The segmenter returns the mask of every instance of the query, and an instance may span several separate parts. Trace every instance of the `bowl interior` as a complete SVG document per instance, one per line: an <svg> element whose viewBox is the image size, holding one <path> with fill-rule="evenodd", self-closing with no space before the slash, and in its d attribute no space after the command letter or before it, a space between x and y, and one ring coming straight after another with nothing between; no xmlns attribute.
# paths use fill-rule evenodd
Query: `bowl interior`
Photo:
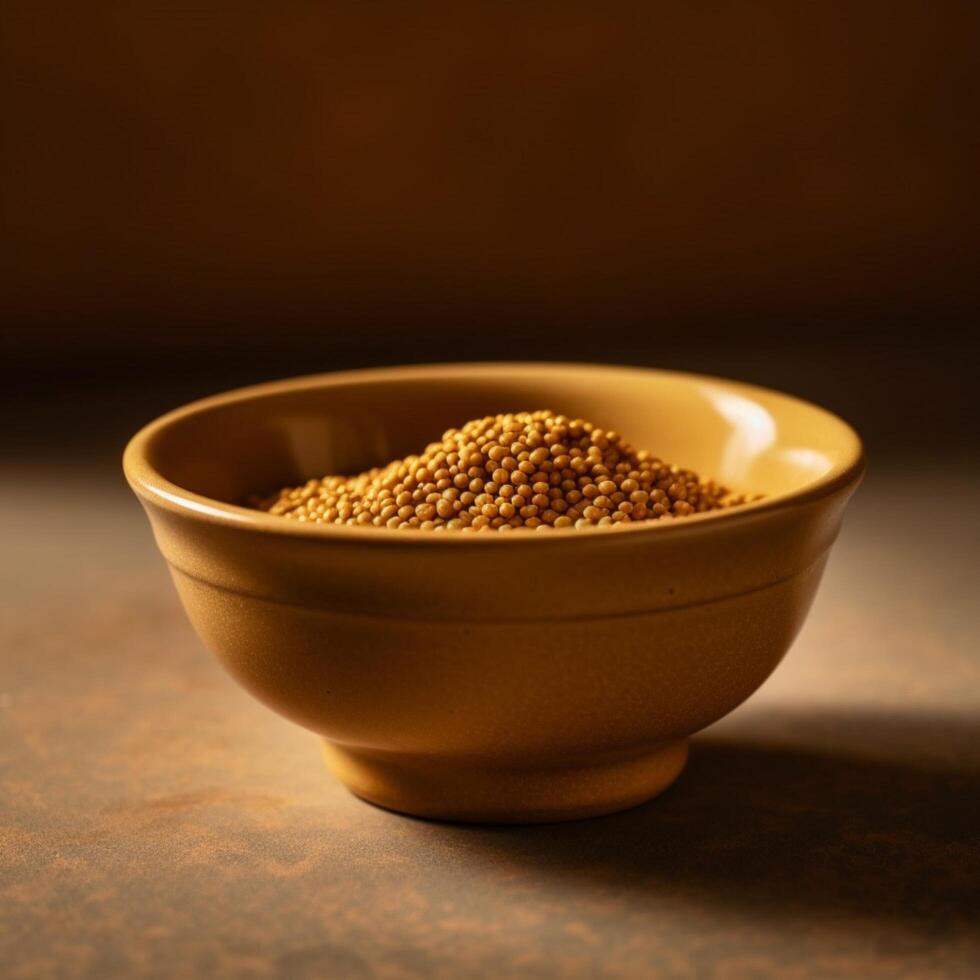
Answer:
<svg viewBox="0 0 980 980"><path fill-rule="evenodd" d="M794 492L855 463L861 451L856 435L843 421L813 405L764 389L693 375L605 367L534 365L452 365L359 372L276 383L219 396L178 411L148 430L144 446L147 463L168 482L199 495L230 504L243 504L252 493L263 493L330 473L353 473L423 449L447 429L473 418L501 412L546 408L617 430L635 446L722 482L732 490L771 496Z"/></svg>

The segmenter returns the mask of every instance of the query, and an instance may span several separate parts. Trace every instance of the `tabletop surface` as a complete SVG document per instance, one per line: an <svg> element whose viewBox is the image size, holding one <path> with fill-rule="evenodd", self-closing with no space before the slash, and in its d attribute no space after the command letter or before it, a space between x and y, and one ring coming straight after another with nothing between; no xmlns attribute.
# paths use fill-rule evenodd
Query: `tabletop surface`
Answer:
<svg viewBox="0 0 980 980"><path fill-rule="evenodd" d="M619 815L562 825L519 827L458 826L413 820L374 808L351 797L322 767L317 739L257 704L224 675L188 626L142 514L116 474L34 467L4 470L0 662L0 960L6 977L494 977L963 977L980 975L980 668L976 585L980 547L973 475L873 468L854 501L807 626L775 675L746 705L695 739L689 769L663 797Z"/></svg>

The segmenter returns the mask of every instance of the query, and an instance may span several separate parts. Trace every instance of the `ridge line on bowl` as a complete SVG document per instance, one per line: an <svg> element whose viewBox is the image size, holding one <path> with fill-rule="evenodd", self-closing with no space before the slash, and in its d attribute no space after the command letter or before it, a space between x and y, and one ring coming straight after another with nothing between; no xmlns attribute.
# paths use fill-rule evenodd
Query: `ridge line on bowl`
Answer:
<svg viewBox="0 0 980 980"><path fill-rule="evenodd" d="M428 613L417 617L374 612L352 611L348 609L331 609L317 608L307 602L291 601L217 583L187 571L168 559L168 565L175 571L189 580L227 594L273 605L301 609L312 613L397 622L419 622L457 625L461 623L487 624L502 623L517 623L530 624L554 620L552 614L536 617L479 617L470 615L435 617ZM825 559L832 545L832 541L827 548L820 552L815 559L799 569L758 586L715 596L708 600L697 599L658 608L590 615L562 615L562 621L566 623L614 620L666 614L715 603L729 601L775 588L804 575Z"/></svg>

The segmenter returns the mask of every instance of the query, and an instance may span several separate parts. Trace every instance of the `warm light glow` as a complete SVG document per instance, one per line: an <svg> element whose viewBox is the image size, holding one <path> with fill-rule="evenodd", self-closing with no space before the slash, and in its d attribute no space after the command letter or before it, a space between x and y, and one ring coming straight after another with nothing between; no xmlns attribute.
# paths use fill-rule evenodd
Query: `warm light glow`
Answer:
<svg viewBox="0 0 980 980"><path fill-rule="evenodd" d="M779 455L795 468L805 470L809 478L815 479L823 475L831 469L832 461L827 455L815 449L804 447L783 449Z"/></svg>
<svg viewBox="0 0 980 980"><path fill-rule="evenodd" d="M725 444L719 477L727 481L742 481L751 470L757 458L774 444L776 437L776 423L767 410L757 403L724 390L709 386L704 392L719 413L732 424L732 430Z"/></svg>

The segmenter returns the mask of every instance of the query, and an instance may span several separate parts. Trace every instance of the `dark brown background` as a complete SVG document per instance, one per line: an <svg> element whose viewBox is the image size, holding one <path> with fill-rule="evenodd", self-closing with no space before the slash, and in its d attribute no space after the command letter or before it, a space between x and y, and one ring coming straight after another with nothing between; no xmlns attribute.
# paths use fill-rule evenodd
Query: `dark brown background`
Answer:
<svg viewBox="0 0 980 980"><path fill-rule="evenodd" d="M16 980L75 977L666 978L974 977L980 974L978 555L976 409L978 4L966 1L709 4L108 3L8 0L0 13L0 239L0 345L4 449L0 466L0 971ZM689 770L660 800L603 820L534 828L468 828L409 820L360 804L323 772L315 739L264 709L226 678L189 629L118 462L124 441L141 423L189 398L272 377L359 365L508 357L627 362L715 372L788 389L841 411L867 438L870 461L808 623L780 670L745 706L695 739Z"/></svg>
<svg viewBox="0 0 980 980"><path fill-rule="evenodd" d="M970 2L738 3L703 9L671 3L418 6L388 3L51 4L43 1L5 5L0 100L7 141L0 161L7 255L0 298L9 395L26 414L16 429L25 452L37 452L38 406L71 401L73 445L99 432L107 453L139 422L183 398L274 376L375 363L521 357L647 363L737 375L818 398L856 421L874 447L943 447L961 435L980 297L975 274L978 8Z"/></svg>

